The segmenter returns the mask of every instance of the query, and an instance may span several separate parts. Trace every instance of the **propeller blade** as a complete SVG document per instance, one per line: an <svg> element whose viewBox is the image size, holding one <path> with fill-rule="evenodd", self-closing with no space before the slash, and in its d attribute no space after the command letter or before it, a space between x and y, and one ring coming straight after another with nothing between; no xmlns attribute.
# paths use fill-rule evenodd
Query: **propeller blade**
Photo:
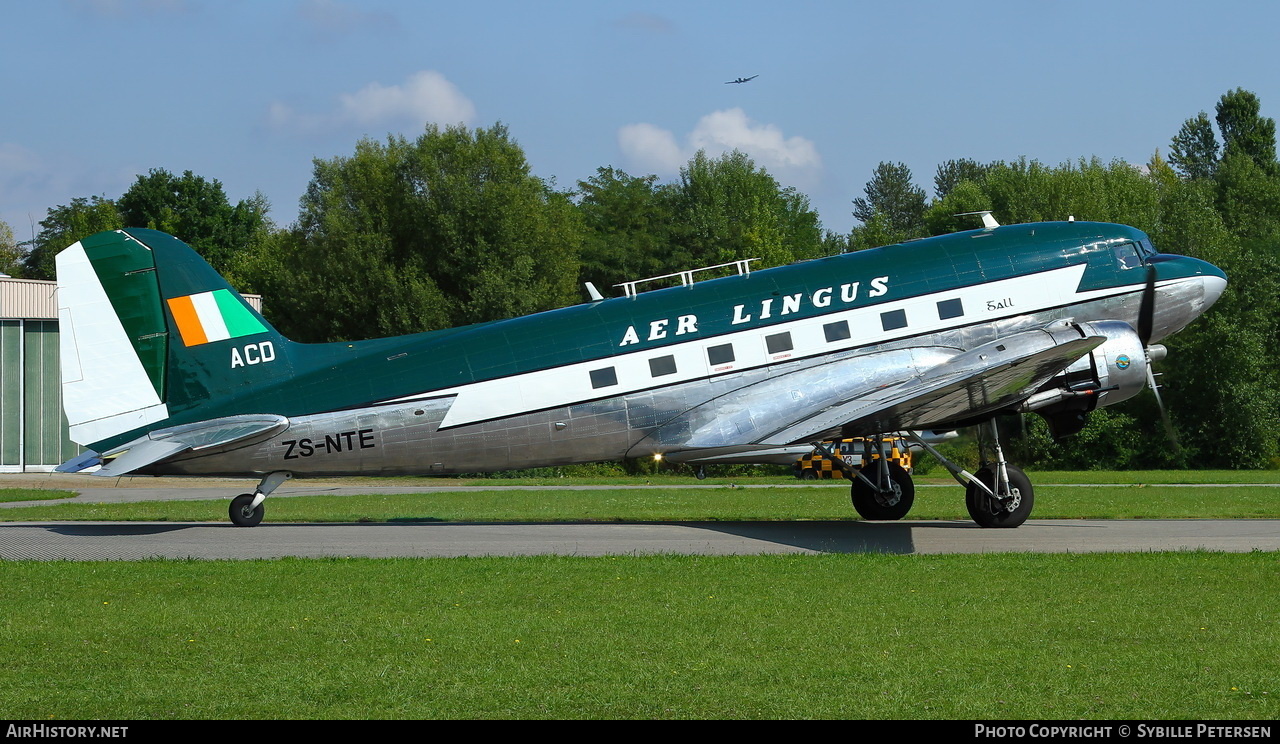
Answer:
<svg viewBox="0 0 1280 744"><path fill-rule="evenodd" d="M1181 456L1182 450L1171 421L1160 394L1151 363L1149 358L1147 366L1147 376L1148 384L1155 397L1165 431L1167 437L1174 449L1175 454Z"/></svg>
<svg viewBox="0 0 1280 744"><path fill-rule="evenodd" d="M1140 304L1137 333L1144 348L1148 345L1153 335L1155 295L1156 270L1154 265L1148 264L1147 269L1147 278Z"/></svg>

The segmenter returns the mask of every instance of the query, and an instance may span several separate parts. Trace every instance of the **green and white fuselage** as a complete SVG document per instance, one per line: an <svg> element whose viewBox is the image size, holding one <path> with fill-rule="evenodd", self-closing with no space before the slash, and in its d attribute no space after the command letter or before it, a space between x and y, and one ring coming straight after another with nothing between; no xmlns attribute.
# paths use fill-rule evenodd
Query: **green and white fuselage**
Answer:
<svg viewBox="0 0 1280 744"><path fill-rule="evenodd" d="M403 474L476 472L655 455L687 460L718 453L751 452L830 437L955 426L1009 410L1072 409L1071 396L1089 379L1090 407L1122 401L1145 386L1146 345L1184 327L1213 303L1226 285L1223 272L1197 259L1156 253L1143 232L1116 224L1064 222L1017 225L965 232L569 307L514 319L401 337L327 344L298 344L283 337L180 240L139 228L98 234L65 250L58 258L65 405L74 440L109 459L102 471L192 474ZM1155 285L1149 339L1137 338L1144 291Z"/></svg>

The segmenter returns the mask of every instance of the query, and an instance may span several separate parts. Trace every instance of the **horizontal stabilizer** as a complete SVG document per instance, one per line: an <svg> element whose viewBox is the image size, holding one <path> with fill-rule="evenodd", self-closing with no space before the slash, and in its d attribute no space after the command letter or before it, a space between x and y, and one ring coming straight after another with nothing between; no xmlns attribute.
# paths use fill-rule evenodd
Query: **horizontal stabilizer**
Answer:
<svg viewBox="0 0 1280 744"><path fill-rule="evenodd" d="M267 438L288 429L289 423L287 417L271 414L231 416L158 430L120 447L105 456L120 453L94 475L115 476L123 475L162 461L184 452L209 449L247 443Z"/></svg>
<svg viewBox="0 0 1280 744"><path fill-rule="evenodd" d="M72 459L54 468L54 472L65 473L76 473L102 464L102 458L98 453L90 450L84 452Z"/></svg>
<svg viewBox="0 0 1280 744"><path fill-rule="evenodd" d="M144 438L131 444L130 448L122 454L111 460L93 475L102 476L121 476L189 449L189 446L179 441L155 441Z"/></svg>

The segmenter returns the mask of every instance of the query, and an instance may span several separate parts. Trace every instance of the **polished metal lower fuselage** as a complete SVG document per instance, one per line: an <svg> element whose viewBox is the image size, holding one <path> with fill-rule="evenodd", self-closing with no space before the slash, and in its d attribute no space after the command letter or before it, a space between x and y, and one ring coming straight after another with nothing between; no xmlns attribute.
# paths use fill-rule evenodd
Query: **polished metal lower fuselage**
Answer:
<svg viewBox="0 0 1280 744"><path fill-rule="evenodd" d="M750 431L777 411L803 404L802 398L827 391L868 389L902 380L904 367L922 372L963 351L1067 318L1076 322L1118 320L1136 327L1142 292L1141 286L1129 291L1089 301L828 354L815 355L617 396L441 429L453 397L444 397L291 417L286 431L221 450L194 451L144 471L159 474L238 474L289 471L297 475L392 475L469 473L662 455L678 460L734 450L733 439L741 431L740 441L751 442ZM1206 288L1207 278L1193 277L1161 285L1154 315L1153 342L1181 329L1211 305L1221 287ZM751 386L760 391L758 395L733 395ZM744 452L768 447L741 445L735 449ZM717 405L717 401L734 399L732 407ZM921 428L947 422L918 422ZM713 448L699 444L715 440Z"/></svg>

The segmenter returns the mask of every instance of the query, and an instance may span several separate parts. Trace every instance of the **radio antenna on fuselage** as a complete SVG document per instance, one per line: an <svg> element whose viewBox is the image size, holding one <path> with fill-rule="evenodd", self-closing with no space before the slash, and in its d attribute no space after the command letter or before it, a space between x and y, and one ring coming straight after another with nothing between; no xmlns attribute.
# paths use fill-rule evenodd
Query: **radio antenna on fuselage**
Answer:
<svg viewBox="0 0 1280 744"><path fill-rule="evenodd" d="M984 229L993 229L1001 226L993 216L991 210L976 211L956 214L955 216L981 215Z"/></svg>

